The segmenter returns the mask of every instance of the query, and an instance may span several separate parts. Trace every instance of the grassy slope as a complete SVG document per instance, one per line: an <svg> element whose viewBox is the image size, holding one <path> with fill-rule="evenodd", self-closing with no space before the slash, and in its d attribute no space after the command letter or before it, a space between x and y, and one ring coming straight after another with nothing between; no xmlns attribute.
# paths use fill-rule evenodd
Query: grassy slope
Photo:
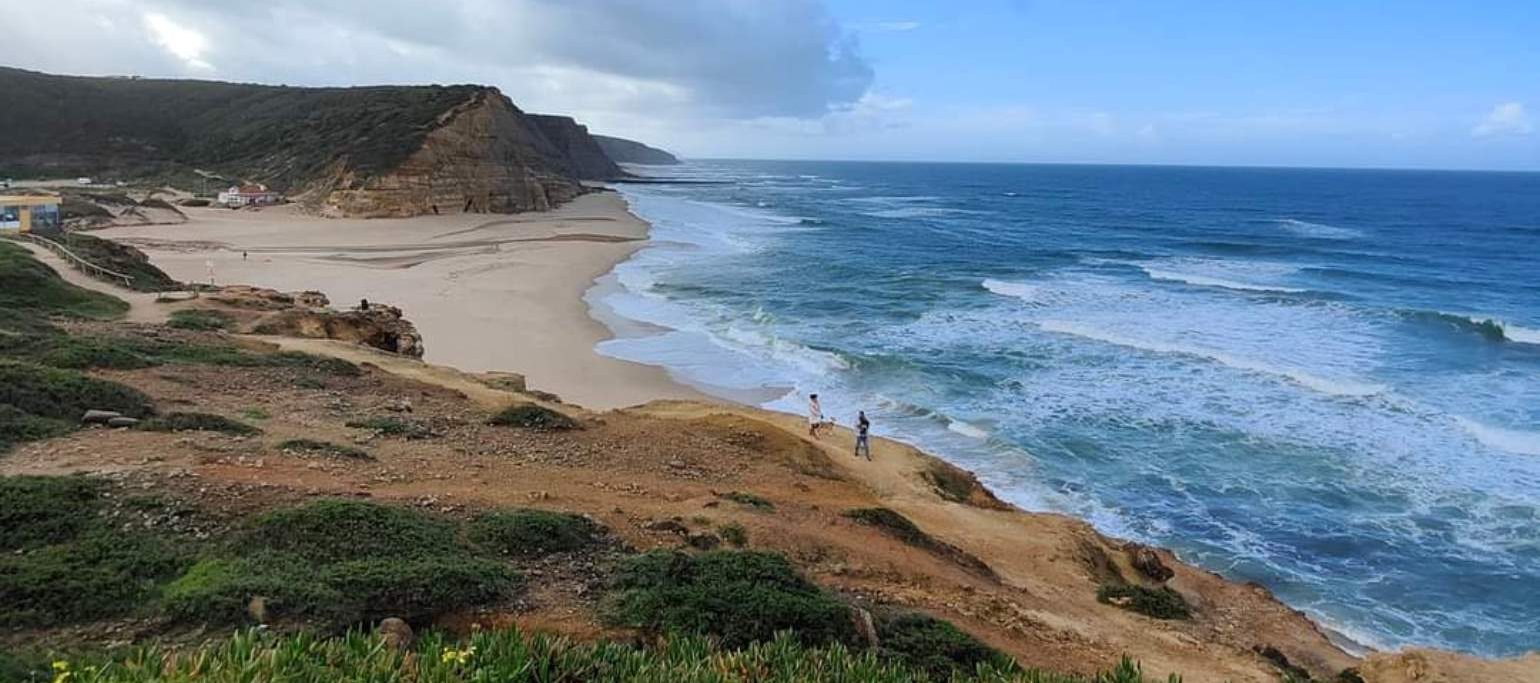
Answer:
<svg viewBox="0 0 1540 683"><path fill-rule="evenodd" d="M306 181L343 156L363 177L392 168L417 149L439 115L470 98L481 86L390 86L347 88L301 88L201 81L72 77L0 68L0 91L8 94L0 115L0 176L33 174L68 175L113 169L120 173L143 173L189 166L246 177L260 178L281 190Z"/></svg>

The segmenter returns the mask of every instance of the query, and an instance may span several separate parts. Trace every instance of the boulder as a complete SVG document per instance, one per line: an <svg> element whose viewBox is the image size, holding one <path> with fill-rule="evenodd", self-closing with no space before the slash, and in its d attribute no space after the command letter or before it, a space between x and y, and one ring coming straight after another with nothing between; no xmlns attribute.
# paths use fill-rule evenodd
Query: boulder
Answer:
<svg viewBox="0 0 1540 683"><path fill-rule="evenodd" d="M130 428L135 426L139 423L139 419L123 416L109 418L106 422L106 426L114 428Z"/></svg>
<svg viewBox="0 0 1540 683"><path fill-rule="evenodd" d="M688 534L688 529L681 521L670 519L656 520L647 522L642 525L645 530L657 532L672 533L682 535Z"/></svg>
<svg viewBox="0 0 1540 683"><path fill-rule="evenodd" d="M97 410L92 409L85 412L81 419L82 424L108 424L111 419L123 417L121 413L113 411Z"/></svg>
<svg viewBox="0 0 1540 683"><path fill-rule="evenodd" d="M1174 577L1174 571L1163 563L1159 555L1154 549L1140 544L1131 543L1125 546L1125 551L1133 568L1146 578L1158 582L1164 582Z"/></svg>
<svg viewBox="0 0 1540 683"><path fill-rule="evenodd" d="M414 638L413 630L403 619L393 617L382 620L377 628L377 632L386 646L398 650L405 650L412 645Z"/></svg>

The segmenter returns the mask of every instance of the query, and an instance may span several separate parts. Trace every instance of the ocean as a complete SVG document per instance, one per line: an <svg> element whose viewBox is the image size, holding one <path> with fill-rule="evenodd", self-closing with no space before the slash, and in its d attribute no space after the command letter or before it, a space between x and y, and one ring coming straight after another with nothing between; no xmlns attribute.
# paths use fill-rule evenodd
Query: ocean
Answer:
<svg viewBox="0 0 1540 683"><path fill-rule="evenodd" d="M973 471L1002 497L1027 509L1058 511L1089 520L1105 533L1173 548L1183 559L1237 580L1257 581L1330 628L1368 646L1429 645L1492 657L1540 648L1540 256L1540 174L1344 170L825 162L702 161L645 171L694 183L618 185L636 213L654 225L651 243L589 291L588 301L618 336L598 348L605 355L665 367L676 379L722 396L801 414L807 392L818 392L825 410L846 426L864 408L878 434L908 442Z"/></svg>

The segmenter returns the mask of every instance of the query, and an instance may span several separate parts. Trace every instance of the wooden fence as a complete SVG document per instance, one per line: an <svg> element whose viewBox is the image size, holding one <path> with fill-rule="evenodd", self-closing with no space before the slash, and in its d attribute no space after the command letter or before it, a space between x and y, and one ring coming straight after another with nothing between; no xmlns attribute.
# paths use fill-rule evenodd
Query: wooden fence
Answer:
<svg viewBox="0 0 1540 683"><path fill-rule="evenodd" d="M16 240L29 241L45 248L57 255L78 270L98 279L120 283L125 287L132 288L133 276L108 269L94 264L71 251L63 245L50 239L31 233L17 233L9 236Z"/></svg>

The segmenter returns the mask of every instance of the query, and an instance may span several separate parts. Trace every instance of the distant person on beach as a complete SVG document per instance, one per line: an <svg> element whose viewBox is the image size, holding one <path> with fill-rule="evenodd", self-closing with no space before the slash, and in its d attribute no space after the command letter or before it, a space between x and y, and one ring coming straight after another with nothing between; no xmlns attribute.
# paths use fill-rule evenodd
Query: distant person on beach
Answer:
<svg viewBox="0 0 1540 683"><path fill-rule="evenodd" d="M809 401L808 415L809 427L809 435L816 440L818 437L818 430L823 424L823 415L817 393L810 394Z"/></svg>
<svg viewBox="0 0 1540 683"><path fill-rule="evenodd" d="M246 261L248 257L248 253L245 251L243 251L242 254L243 261Z"/></svg>
<svg viewBox="0 0 1540 683"><path fill-rule="evenodd" d="M857 433L855 445L855 454L857 458L863 456L870 461L871 457L869 441L869 436L870 422L863 411L859 411L857 421Z"/></svg>
<svg viewBox="0 0 1540 683"><path fill-rule="evenodd" d="M369 311L369 303L366 298L361 300L359 306L360 311Z"/></svg>

